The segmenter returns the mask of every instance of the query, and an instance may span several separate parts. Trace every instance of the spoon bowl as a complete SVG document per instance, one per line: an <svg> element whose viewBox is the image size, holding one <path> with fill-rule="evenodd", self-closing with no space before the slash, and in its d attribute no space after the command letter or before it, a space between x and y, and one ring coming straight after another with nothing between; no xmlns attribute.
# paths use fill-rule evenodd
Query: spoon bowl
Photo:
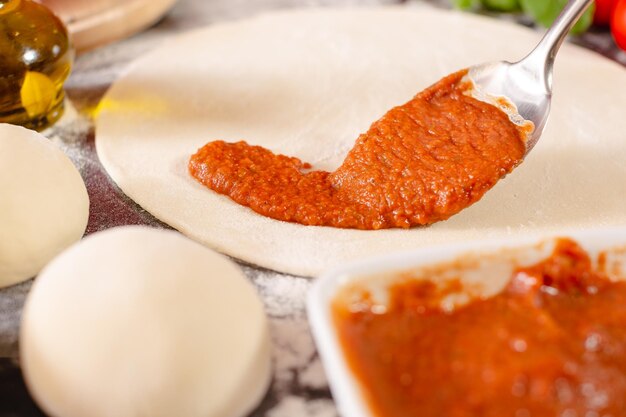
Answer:
<svg viewBox="0 0 626 417"><path fill-rule="evenodd" d="M559 48L573 26L593 0L570 0L566 5L559 16L536 47L523 59L514 63L504 61L481 64L469 68L468 76L473 84L475 96L480 97L503 98L509 103L516 107L510 116L517 125L524 121L533 123L533 129L526 138L526 154L533 148L538 141L547 123L551 104L552 88L552 78L554 61Z"/></svg>

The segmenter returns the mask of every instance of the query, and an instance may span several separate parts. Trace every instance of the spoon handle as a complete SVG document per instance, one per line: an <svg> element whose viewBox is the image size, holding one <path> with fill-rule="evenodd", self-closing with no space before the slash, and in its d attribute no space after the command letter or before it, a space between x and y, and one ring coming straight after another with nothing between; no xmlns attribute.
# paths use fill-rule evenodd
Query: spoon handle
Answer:
<svg viewBox="0 0 626 417"><path fill-rule="evenodd" d="M557 53L561 45L571 29L585 11L591 4L594 0L570 0L565 6L557 18L536 47L520 62L537 70L543 67L543 79L547 92L551 92L552 88L552 73L554 61Z"/></svg>

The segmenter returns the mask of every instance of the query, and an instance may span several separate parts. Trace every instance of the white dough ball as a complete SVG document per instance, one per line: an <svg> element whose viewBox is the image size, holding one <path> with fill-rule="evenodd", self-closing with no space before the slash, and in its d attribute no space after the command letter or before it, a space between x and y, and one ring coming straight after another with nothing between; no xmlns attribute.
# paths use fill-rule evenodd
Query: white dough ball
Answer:
<svg viewBox="0 0 626 417"><path fill-rule="evenodd" d="M20 336L22 369L29 391L45 412L54 417L239 417L247 415L262 399L270 380L270 348L267 322L263 307L254 289L237 266L226 258L174 232L128 225L91 235L56 258L40 273L25 303Z"/></svg>
<svg viewBox="0 0 626 417"><path fill-rule="evenodd" d="M46 138L37 132L9 124L0 124L0 287L9 286L33 277L53 258L70 245L81 238L87 225L89 210L89 198L81 176L68 157Z"/></svg>

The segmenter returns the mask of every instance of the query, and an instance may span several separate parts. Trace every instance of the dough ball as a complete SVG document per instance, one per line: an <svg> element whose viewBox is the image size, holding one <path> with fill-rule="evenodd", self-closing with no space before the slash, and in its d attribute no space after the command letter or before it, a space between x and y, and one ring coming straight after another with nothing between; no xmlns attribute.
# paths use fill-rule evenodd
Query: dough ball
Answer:
<svg viewBox="0 0 626 417"><path fill-rule="evenodd" d="M268 327L262 304L253 288L236 265L224 257L215 253L175 232L135 226L129 226L105 231L88 237L53 260L38 276L24 308L20 337L22 369L30 392L45 412L54 417L137 417L238 417L246 415L260 402L270 382L270 351Z"/></svg>
<svg viewBox="0 0 626 417"><path fill-rule="evenodd" d="M81 176L68 157L46 138L37 132L13 125L0 124L0 287L12 285L35 276L45 264L67 247L82 237L87 225L89 210L89 198Z"/></svg>

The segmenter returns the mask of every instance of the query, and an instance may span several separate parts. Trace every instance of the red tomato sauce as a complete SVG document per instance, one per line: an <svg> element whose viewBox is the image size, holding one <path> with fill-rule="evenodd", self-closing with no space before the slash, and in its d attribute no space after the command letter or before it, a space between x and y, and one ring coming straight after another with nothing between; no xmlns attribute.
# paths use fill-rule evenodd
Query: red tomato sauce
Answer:
<svg viewBox="0 0 626 417"><path fill-rule="evenodd" d="M461 79L468 71L461 71L447 77L420 93L407 103L392 109L360 136L340 167L335 172L309 171L310 165L294 157L279 155L259 146L251 146L244 142L228 143L221 141L210 142L191 156L188 167L191 175L202 184L263 215L274 219L310 225L363 229L402 228L428 224L446 219L477 201L502 177L520 163L525 152L525 132L511 121L506 114L495 106L475 99L466 94L470 86Z"/></svg>
<svg viewBox="0 0 626 417"><path fill-rule="evenodd" d="M616 417L626 415L626 282L612 282L599 270L594 268L588 255L575 243L569 240L561 240L549 258L533 266L517 270L501 293L486 299L477 298L449 312L441 309L441 301L451 290L428 281L404 279L391 287L389 303L385 312L375 308L370 296L362 289L339 295L333 303L333 317L343 349L352 370L360 382L375 416L381 417L569 417Z"/></svg>

